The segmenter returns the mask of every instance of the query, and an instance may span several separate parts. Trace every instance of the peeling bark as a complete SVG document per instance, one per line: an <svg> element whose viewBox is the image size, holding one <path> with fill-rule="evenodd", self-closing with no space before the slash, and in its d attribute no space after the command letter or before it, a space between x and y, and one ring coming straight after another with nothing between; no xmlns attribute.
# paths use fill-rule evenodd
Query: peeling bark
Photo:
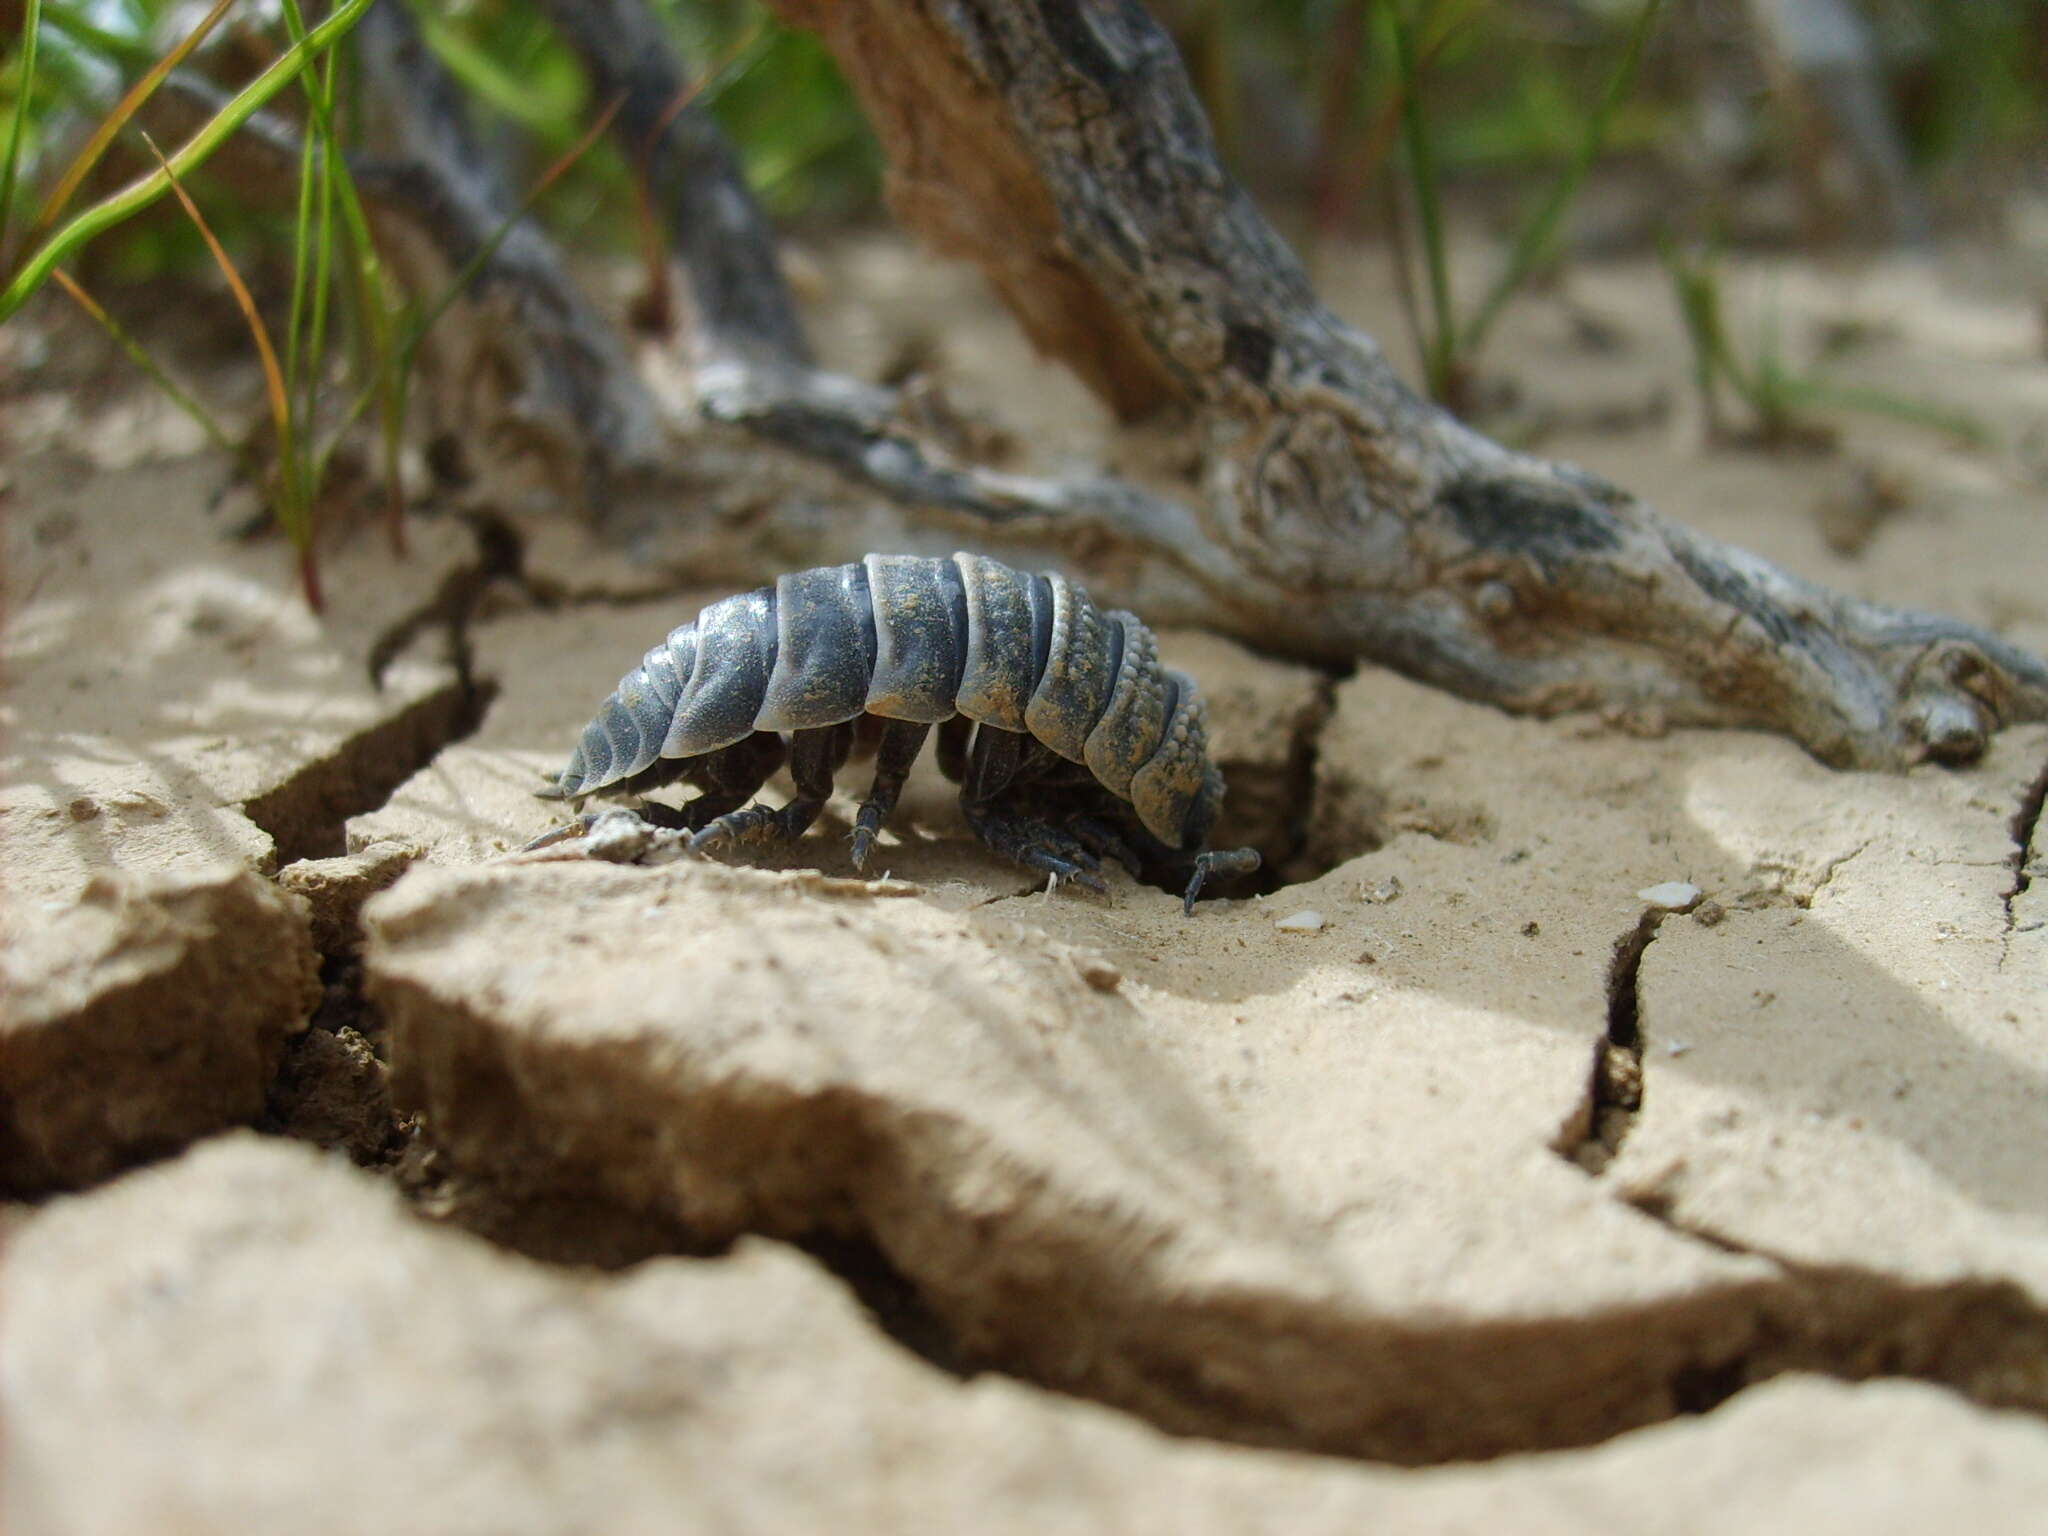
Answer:
<svg viewBox="0 0 2048 1536"><path fill-rule="evenodd" d="M687 76L628 0L550 0L565 35L628 101L613 130L664 172L659 182L702 330L689 350L687 400L654 407L688 448L651 452L650 390L629 371L539 233L505 244L478 286L526 295L493 319L496 350L520 341L527 382L497 392L588 462L581 483L660 556L741 580L848 556L862 543L966 524L978 543L1062 549L1106 595L1138 605L1154 623L1201 623L1318 663L1370 660L1517 712L1598 709L1630 725L1713 724L1775 728L1835 765L1882 766L1974 759L1999 725L2048 717L2048 664L1970 625L1849 599L1674 523L1597 475L1505 450L1410 392L1373 341L1324 308L1293 255L1222 169L1172 44L1135 0L776 1L785 18L820 31L858 90L889 154L892 206L938 249L977 261L1037 345L1072 368L1126 421L1183 434L1204 460L1198 484L1161 491L1106 477L1057 480L1004 474L956 460L903 423L891 392L813 370L766 256L770 241L707 121L659 111ZM436 130L411 134L412 165L376 189L456 265L488 220L491 180ZM456 431L491 434L493 401L467 398L457 369ZM715 240L691 210L717 209ZM685 492L699 515L675 517Z"/></svg>

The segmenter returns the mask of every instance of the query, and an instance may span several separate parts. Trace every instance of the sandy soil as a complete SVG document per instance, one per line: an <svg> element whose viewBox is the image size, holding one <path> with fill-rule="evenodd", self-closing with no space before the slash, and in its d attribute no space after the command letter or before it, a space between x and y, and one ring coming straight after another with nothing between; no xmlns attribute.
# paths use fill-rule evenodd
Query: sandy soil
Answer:
<svg viewBox="0 0 2048 1536"><path fill-rule="evenodd" d="M845 794L802 845L749 865L619 866L516 850L552 820L531 792L623 669L714 591L666 591L565 524L525 525L523 576L447 514L417 513L404 563L363 530L329 552L330 616L303 612L275 544L230 541L209 503L224 475L144 393L91 394L61 349L0 400L8 436L1 1145L0 1524L13 1531L325 1529L626 1530L958 1527L1106 1529L1924 1529L1932 1519L2028 1529L2048 1483L2048 727L2012 730L1973 768L1842 775L1755 733L1623 734L1595 718L1518 721L1371 669L1336 680L1197 634L1165 639L1210 695L1235 819L1280 883L1197 911L1117 875L1108 898L1041 891L976 845L928 766L907 795L873 882L849 878ZM1684 344L1654 262L1588 267L1510 313L1488 362L1515 400L1495 425L1645 493L1669 513L1859 595L1960 614L2048 651L2048 379L2034 298L1958 259L1837 267L1790 261L1734 274L1746 315L1771 307L1792 355L1847 337L1838 375L1970 412L1991 447L1876 418L1837 417L1834 451L1772 454L1706 443L1687 400ZM872 375L914 348L951 412L1000 423L1051 463L1101 455L1105 428L1077 384L1036 364L964 273L932 269L878 236L809 255L814 316L829 362ZM1326 260L1325 291L1390 344L1401 332L1376 256Z"/></svg>

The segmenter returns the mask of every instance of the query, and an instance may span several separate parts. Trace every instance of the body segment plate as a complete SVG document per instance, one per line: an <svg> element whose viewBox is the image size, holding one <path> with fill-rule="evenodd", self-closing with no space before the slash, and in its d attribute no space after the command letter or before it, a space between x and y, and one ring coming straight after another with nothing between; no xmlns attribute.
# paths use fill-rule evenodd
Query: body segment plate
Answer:
<svg viewBox="0 0 2048 1536"><path fill-rule="evenodd" d="M874 667L865 700L865 710L884 718L934 724L951 717L965 659L965 598L957 568L948 560L870 554L864 562L871 591L876 634Z"/></svg>
<svg viewBox="0 0 2048 1536"><path fill-rule="evenodd" d="M761 730L787 731L832 725L856 718L865 710L876 640L865 566L851 564L786 574L776 582L777 654L754 727Z"/></svg>

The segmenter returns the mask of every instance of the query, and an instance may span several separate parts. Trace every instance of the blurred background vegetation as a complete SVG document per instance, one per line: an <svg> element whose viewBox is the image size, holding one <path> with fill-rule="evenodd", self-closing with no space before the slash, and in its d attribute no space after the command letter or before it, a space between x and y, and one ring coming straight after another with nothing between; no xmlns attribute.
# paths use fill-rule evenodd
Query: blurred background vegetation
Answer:
<svg viewBox="0 0 2048 1536"><path fill-rule="evenodd" d="M1663 0L1624 98L1598 133L1598 170L1635 175L1689 191L1687 217L1732 239L1880 239L1912 233L1826 199L1868 202L1857 161L1881 150L1867 135L1890 133L1935 231L1993 225L2011 188L2048 171L2048 0L1826 0L1817 10L1852 13L1872 54L1866 80L1882 117L1860 124L1845 110L1841 84L1806 71L1769 16L1814 9L1814 0ZM1230 166L1295 228L1326 236L1382 232L1374 184L1390 169L1405 179L1394 118L1411 90L1424 100L1435 170L1445 193L1489 206L1537 196L1552 175L1588 142L1607 82L1642 12L1641 0L1155 0L1154 7L1180 43ZM864 217L878 209L881 161L854 99L821 46L741 0L651 0L687 58L701 63L745 51L709 103L741 151L750 179L776 218L814 224ZM0 121L19 130L15 178L25 198L147 65L190 29L205 7L179 0L0 0ZM434 49L472 96L479 120L530 179L579 137L597 110L578 62L534 8L517 0L414 3ZM600 143L554 186L545 205L552 223L595 245L631 243L628 167ZM129 280L205 263L190 222L162 214L95 242L94 271ZM209 73L243 77L288 36L277 0L239 0L207 47ZM273 209L238 207L233 184L202 185L217 223L259 241ZM1388 23L1398 17L1414 35L1416 57L1404 68ZM33 79L28 81L24 26L40 11ZM1775 180L1788 190L1777 201L1743 195ZM132 154L110 170L132 175L144 162Z"/></svg>
<svg viewBox="0 0 2048 1536"><path fill-rule="evenodd" d="M1797 437L1796 409L1828 393L1768 349L1743 356L1722 327L1718 261L1728 249L1918 246L1957 237L1997 243L2016 221L2048 219L2048 0L1153 0L1187 61L1225 159L1311 257L1357 240L1387 247L1425 387L1457 409L1477 409L1480 347L1501 308L1569 255L1659 251L1695 351L1695 384L1713 419L1722 393L1741 400L1764 437ZM400 293L370 246L347 158L364 130L347 30L367 0L0 0L0 324L47 285L61 286L169 394L178 389L120 319L163 314L166 281L219 300L223 280L264 358L274 443L237 450L270 477L271 502L310 572L310 529L332 449L359 423L379 424L392 485L413 352L449 296ZM636 215L637 168L596 130L606 108L540 10L522 0L408 0L427 42L466 93L477 128L557 236L582 254L625 257L649 237ZM822 46L745 0L648 0L736 147L760 200L783 225L819 232L880 215L882 162L856 101ZM271 80L267 109L306 143L295 197L183 136L161 147L180 169L175 190L143 131L152 68L189 41L180 69L226 91ZM1501 253L1484 287L1453 291L1452 235L1490 238ZM1833 404L1891 412L1972 437L1971 424L1865 390L1853 401L1837 389ZM175 396L219 442L231 436L181 391Z"/></svg>

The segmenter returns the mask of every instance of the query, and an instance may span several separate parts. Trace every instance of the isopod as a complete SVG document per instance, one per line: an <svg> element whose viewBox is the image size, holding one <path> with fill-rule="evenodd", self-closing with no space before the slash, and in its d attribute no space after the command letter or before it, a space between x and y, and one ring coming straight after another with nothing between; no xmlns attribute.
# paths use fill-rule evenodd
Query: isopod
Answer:
<svg viewBox="0 0 2048 1536"><path fill-rule="evenodd" d="M858 562L785 574L768 586L714 603L649 651L600 708L544 797L578 800L602 789L640 791L680 780L701 791L678 812L650 804L643 813L690 828L689 850L800 836L816 821L857 738L873 743L876 769L852 831L851 863L865 871L877 837L934 725L940 768L958 784L965 819L987 846L1031 869L1100 891L1100 854L1116 856L1137 874L1185 880L1186 911L1210 877L1256 870L1257 851L1206 848L1225 786L1208 753L1203 701L1192 680L1160 664L1156 636L1131 613L1098 610L1082 589L1056 573L1023 573L988 558L962 552L946 558L870 554ZM781 808L747 803L785 760L797 793Z"/></svg>

